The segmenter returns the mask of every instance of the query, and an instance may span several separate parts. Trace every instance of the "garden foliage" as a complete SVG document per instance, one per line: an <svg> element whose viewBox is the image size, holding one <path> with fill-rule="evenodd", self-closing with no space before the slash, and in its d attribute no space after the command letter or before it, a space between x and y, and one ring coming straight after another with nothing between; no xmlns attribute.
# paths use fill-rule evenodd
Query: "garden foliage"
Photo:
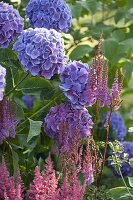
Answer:
<svg viewBox="0 0 133 200"><path fill-rule="evenodd" d="M132 103L129 98L133 96L132 78L133 38L133 25L132 21L133 17L133 2L129 0L120 0L116 1L112 0L33 0L17 1L8 0L0 2L0 154L1 158L0 171L0 199L11 200L82 200L86 199L91 200L95 199L102 200L133 199L133 140L132 131L127 132L127 128L133 126Z"/></svg>

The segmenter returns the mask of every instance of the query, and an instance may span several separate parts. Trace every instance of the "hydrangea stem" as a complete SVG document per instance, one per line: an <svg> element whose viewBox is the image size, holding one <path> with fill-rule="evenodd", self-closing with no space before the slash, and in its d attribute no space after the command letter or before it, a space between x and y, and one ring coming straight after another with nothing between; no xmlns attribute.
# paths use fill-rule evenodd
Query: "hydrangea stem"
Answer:
<svg viewBox="0 0 133 200"><path fill-rule="evenodd" d="M12 89L13 90L11 90L4 96L8 96L13 92L14 92L19 85L27 78L29 74L28 73L20 80L21 81L17 83Z"/></svg>
<svg viewBox="0 0 133 200"><path fill-rule="evenodd" d="M61 92L61 94L57 96L51 101L49 103L38 110L33 114L30 116L25 120L18 126L17 127L18 130L21 126L22 127L24 128L21 129L16 132L18 133L22 131L25 127L22 126L26 125L25 124L28 120L28 118L32 119L34 117L44 111L44 109L45 109L53 103L55 102L55 99L56 101L59 97L60 99L63 94Z"/></svg>

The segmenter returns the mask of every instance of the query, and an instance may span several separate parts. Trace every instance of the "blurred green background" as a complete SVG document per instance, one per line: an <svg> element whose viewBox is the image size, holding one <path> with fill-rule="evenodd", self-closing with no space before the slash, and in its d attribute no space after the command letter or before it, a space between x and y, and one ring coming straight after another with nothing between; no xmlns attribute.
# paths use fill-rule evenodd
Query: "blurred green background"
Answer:
<svg viewBox="0 0 133 200"><path fill-rule="evenodd" d="M68 33L63 35L65 42L65 47L67 54L71 60L80 60L91 65L95 54L100 33L103 33L103 52L106 58L109 62L109 87L113 83L114 75L117 69L121 75L121 71L125 71L125 79L122 97L123 101L120 111L126 122L127 129L133 125L133 0L79 0L81 1L73 0L67 0L71 8L73 17L73 24ZM29 183L30 181L30 175L33 174L33 170L37 162L38 162L41 167L43 162L43 158L46 158L48 154L49 148L52 142L44 133L40 135L36 135L28 144L27 139L27 134L29 130L27 124L23 124L24 130L22 131L18 130L18 134L15 141L11 144L13 151L13 164L17 169L17 163L20 157L19 164L26 182L27 178L27 172L29 175ZM55 94L55 90L53 89L53 85L58 88L58 78L50 82L41 78L30 78L30 80L26 80L14 93L12 99L21 107L18 112L19 119L24 120L26 116L32 116L38 108L48 104L58 93ZM17 82L24 73L15 53L8 50L0 50L0 61L10 68L9 66L13 66L13 68L8 70L8 76L7 80L8 82L6 90L10 91L12 87L12 76L16 82ZM41 102L37 100L32 111L26 110L24 106L20 100L24 93L41 95ZM29 0L4 0L4 2L8 2L18 9L22 16L25 18L25 8ZM51 106L47 106L41 117L46 115ZM127 140L133 140L133 133L128 133ZM60 98L52 104L55 105L63 101ZM7 53L10 58L10 62L4 60ZM16 67L20 70L16 77ZM25 28L28 28L28 22L26 19ZM36 120L40 121L40 116L37 116ZM105 182L110 183L105 177ZM35 80L37 80L38 85L36 85ZM40 87L39 94L38 91L38 87ZM47 92L51 89L51 93ZM16 153L19 153L19 158ZM108 170L105 176L109 173ZM118 182L113 182L116 183L118 186ZM30 85L31 89L28 89ZM34 86L34 89L31 87Z"/></svg>

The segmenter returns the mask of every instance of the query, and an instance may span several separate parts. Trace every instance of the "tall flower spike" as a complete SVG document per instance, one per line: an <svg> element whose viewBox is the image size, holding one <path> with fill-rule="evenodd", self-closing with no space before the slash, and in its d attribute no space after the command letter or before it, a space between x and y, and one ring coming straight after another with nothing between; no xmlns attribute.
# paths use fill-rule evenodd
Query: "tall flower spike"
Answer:
<svg viewBox="0 0 133 200"><path fill-rule="evenodd" d="M79 109L81 110L74 109L72 108L70 103L68 102L64 103L63 103L50 109L49 113L47 115L44 120L45 126L45 130L47 134L55 139L59 149L62 152L68 151L73 143L73 142L75 135L75 131L73 130L78 130L78 137L79 139L83 139L85 137L90 136L92 127L93 127L93 123L91 117L88 112L87 109ZM67 143L65 144L64 145L64 140ZM65 127L65 128L63 131L62 128Z"/></svg>
<svg viewBox="0 0 133 200"><path fill-rule="evenodd" d="M0 65L0 101L4 100L3 99L3 96L5 88L6 80L5 79L6 73L6 69Z"/></svg>
<svg viewBox="0 0 133 200"><path fill-rule="evenodd" d="M66 174L64 178L63 185L62 183L61 188L59 188L56 194L56 198L54 199L59 200L70 200L71 196L70 189L71 188L69 183L68 180L68 174Z"/></svg>
<svg viewBox="0 0 133 200"><path fill-rule="evenodd" d="M0 143L2 144L5 139L6 141L6 138L10 137L14 138L16 134L15 131L15 127L17 123L17 119L16 121L14 114L11 112L13 112L12 107L10 102L5 99L2 99L4 100L0 102L0 114L1 112L0 119Z"/></svg>
<svg viewBox="0 0 133 200"><path fill-rule="evenodd" d="M85 157L83 161L83 167L82 171L84 175L86 184L88 185L92 183L94 180L93 172L94 172L93 166L92 163L92 156L90 150L89 143L87 143L86 152L85 153Z"/></svg>
<svg viewBox="0 0 133 200"><path fill-rule="evenodd" d="M70 200L74 200L72 199L77 200L83 200L84 188L84 186L81 186L81 185L78 179L76 168L73 169L73 174L72 174L70 186L71 186L70 189Z"/></svg>
<svg viewBox="0 0 133 200"><path fill-rule="evenodd" d="M113 83L111 91L109 97L109 103L108 107L109 106L113 109L111 110L115 110L119 109L119 108L121 104L121 96L123 84L124 79L124 75L122 75L122 78L120 84L118 81L118 71L117 69L116 74L114 79L114 83Z"/></svg>
<svg viewBox="0 0 133 200"><path fill-rule="evenodd" d="M30 188L27 194L27 199L30 200L38 200L38 199L42 200L46 200L45 196L46 194L46 183L43 176L42 175L38 166L35 168L35 176L33 182L34 183L30 185Z"/></svg>
<svg viewBox="0 0 133 200"><path fill-rule="evenodd" d="M62 39L60 34L55 30L51 29L49 30L45 28L34 28L36 29L29 28L23 32L16 42L13 47L14 50L18 52L18 58L22 65L24 65L26 71L30 72L33 76L39 76L44 77L47 79L51 79L51 77L55 74L59 74L63 71L64 67L65 58L66 58L64 51L64 44L63 39Z"/></svg>
<svg viewBox="0 0 133 200"><path fill-rule="evenodd" d="M2 157L2 163L0 167L0 198L4 199L4 195L8 195L9 199L13 200L12 198L14 198L14 195L12 197L11 194L14 194L14 184L12 177L11 179L10 177L8 169L7 169L4 157ZM13 186L12 184L13 182ZM4 194L5 193L7 194Z"/></svg>
<svg viewBox="0 0 133 200"><path fill-rule="evenodd" d="M22 18L17 10L13 8L13 6L3 2L0 2L0 48L7 48L16 37L17 35L21 34L22 31L24 26L24 22L23 18Z"/></svg>
<svg viewBox="0 0 133 200"><path fill-rule="evenodd" d="M108 63L104 61L104 56L101 51L102 45L102 36L101 34L100 39L98 45L98 47L95 57L93 61L93 67L95 71L96 75L96 78L93 79L96 79L96 83L95 81L96 87L96 99L99 100L100 104L101 108L102 107L107 103L108 95ZM94 75L95 77L95 74Z"/></svg>
<svg viewBox="0 0 133 200"><path fill-rule="evenodd" d="M33 28L41 28L43 27L49 29L54 29L58 31L64 32L68 31L68 30L71 25L72 19L71 12L69 7L66 3L65 0L40 0L38 1L34 0L30 0L26 8L26 14L29 19L30 23L31 24Z"/></svg>
<svg viewBox="0 0 133 200"><path fill-rule="evenodd" d="M58 181L56 178L55 174L55 170L53 168L51 160L50 153L48 159L45 169L44 177L46 184L46 200L53 200L55 196L57 187Z"/></svg>

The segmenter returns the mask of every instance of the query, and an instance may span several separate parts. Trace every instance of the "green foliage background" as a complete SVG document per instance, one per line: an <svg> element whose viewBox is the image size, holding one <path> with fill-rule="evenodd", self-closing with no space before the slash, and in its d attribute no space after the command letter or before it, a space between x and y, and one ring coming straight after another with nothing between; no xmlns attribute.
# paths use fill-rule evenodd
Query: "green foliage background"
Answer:
<svg viewBox="0 0 133 200"><path fill-rule="evenodd" d="M95 52L100 34L103 33L103 52L106 58L109 62L109 87L112 83L116 69L120 72L125 71L125 78L123 92L123 99L122 106L120 110L125 119L127 127L133 126L133 0L127 0L67 0L71 8L73 17L73 24L70 30L67 34L63 34L65 41L65 47L67 54L71 60L80 60L91 65ZM9 141L9 145L5 147L10 153L11 157L9 165L10 168L14 174L19 164L25 184L28 186L33 176L33 171L37 163L42 168L49 151L52 145L52 152L54 152L54 143L43 131L43 127L41 130L43 119L46 115L51 107L60 103L66 99L58 87L59 83L59 79L56 75L51 82L42 78L32 77L25 72L24 73L23 67L19 62L16 53L12 51L12 46L7 49L0 49L0 64L7 68L7 82L6 93L13 102L15 102L15 107L17 110L17 118L23 122L17 127L17 137L13 140ZM108 188L122 185L121 180L114 181L115 178L108 169L105 168L104 173L103 185ZM32 94L37 96L37 100L35 101L33 109L29 110L27 109L22 101L22 96L25 94ZM18 2L8 0L4 0L4 2L8 2L18 9L22 16L25 17L25 8L29 0L22 0ZM56 156L53 153L53 158L56 168L58 169ZM133 135L128 133L127 138L129 140L133 140ZM89 108L89 112L94 116L94 108ZM25 23L25 28L28 28L28 20Z"/></svg>

